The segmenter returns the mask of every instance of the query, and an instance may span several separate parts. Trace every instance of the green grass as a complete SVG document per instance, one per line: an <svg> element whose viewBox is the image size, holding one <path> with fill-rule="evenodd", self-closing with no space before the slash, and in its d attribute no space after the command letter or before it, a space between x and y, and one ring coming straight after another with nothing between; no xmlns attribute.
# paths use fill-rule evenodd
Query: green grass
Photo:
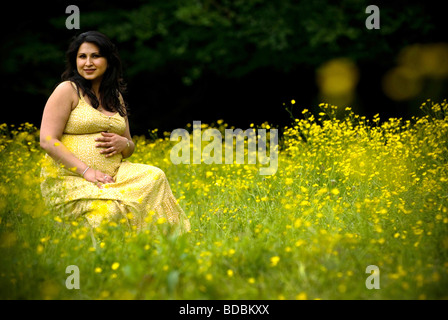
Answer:
<svg viewBox="0 0 448 320"><path fill-rule="evenodd" d="M171 164L170 151L173 145L168 136L161 138L134 137L136 150L130 161L158 166L165 171L173 191L191 222L191 232L181 235L147 232L136 233L119 224L110 223L92 231L82 221L72 221L45 208L40 194L39 177L43 152L38 145L38 130L28 123L17 128L3 124L0 129L0 299L446 299L448 295L448 125L446 101L436 105L428 101L422 106L431 114L410 120L392 119L381 122L378 116L370 120L347 111L343 118L335 118L335 107L324 105L317 119L305 109L289 128L281 128L278 172L271 176L259 176L257 165L241 165ZM380 270L380 289L366 289L366 267L375 264ZM68 265L77 265L80 273L80 289L66 289L66 280L70 275L65 272ZM219 121L209 126L224 130L228 125ZM95 249L92 245L91 232L100 241Z"/></svg>

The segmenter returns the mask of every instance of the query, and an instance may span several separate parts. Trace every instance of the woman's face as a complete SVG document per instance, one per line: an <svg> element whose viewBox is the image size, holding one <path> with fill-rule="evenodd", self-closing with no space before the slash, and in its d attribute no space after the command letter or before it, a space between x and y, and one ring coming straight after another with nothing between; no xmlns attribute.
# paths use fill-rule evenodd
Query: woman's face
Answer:
<svg viewBox="0 0 448 320"><path fill-rule="evenodd" d="M93 43L85 42L81 44L78 50L76 62L77 64L77 70L80 75L87 80L96 81L101 80L107 68L108 63L106 58L101 55L98 46Z"/></svg>

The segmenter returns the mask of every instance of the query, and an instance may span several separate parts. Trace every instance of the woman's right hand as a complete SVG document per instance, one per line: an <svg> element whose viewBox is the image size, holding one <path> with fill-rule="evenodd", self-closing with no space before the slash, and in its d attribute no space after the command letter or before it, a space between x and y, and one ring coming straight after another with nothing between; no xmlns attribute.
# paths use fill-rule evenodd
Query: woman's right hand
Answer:
<svg viewBox="0 0 448 320"><path fill-rule="evenodd" d="M89 168L84 174L84 179L95 184L98 188L103 188L102 184L111 183L115 182L114 181L112 177L98 170L92 169L94 168Z"/></svg>

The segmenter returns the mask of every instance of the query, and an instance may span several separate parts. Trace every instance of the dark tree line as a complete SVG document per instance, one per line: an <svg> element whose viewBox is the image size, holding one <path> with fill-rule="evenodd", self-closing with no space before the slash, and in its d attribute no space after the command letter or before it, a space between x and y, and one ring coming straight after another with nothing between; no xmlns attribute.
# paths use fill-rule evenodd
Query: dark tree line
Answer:
<svg viewBox="0 0 448 320"><path fill-rule="evenodd" d="M294 98L307 107L316 102L315 95L314 71L322 63L334 57L348 57L365 69L370 78L361 83L360 93L367 95L378 86L376 77L393 64L398 50L411 43L443 41L443 12L441 2L403 1L376 2L381 12L381 29L369 30L365 27L367 0L320 0L304 1L282 0L277 1L255 0L149 0L103 1L63 1L35 2L25 5L15 2L9 12L21 12L19 16L4 14L3 25L1 63L2 77L1 92L12 108L11 122L31 121L39 125L41 113L47 97L57 83L64 66L64 53L71 37L81 31L96 30L106 33L118 45L125 68L125 76L129 84L128 98L132 111L131 122L136 133L145 133L154 126L171 130L194 120L212 121L222 117L232 124L243 126L247 123L264 120L281 122L288 117L281 106L281 102ZM66 17L65 8L72 3L80 8L80 30L68 30L65 25ZM365 102L365 111L372 110L372 106ZM387 101L379 100L375 103L386 105Z"/></svg>

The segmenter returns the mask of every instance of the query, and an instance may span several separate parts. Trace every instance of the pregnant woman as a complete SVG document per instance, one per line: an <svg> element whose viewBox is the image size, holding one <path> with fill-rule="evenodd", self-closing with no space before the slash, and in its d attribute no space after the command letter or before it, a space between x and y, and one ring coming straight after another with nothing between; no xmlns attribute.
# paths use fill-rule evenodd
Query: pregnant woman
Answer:
<svg viewBox="0 0 448 320"><path fill-rule="evenodd" d="M74 38L67 52L67 67L62 76L63 82L58 85L47 101L43 114L40 132L40 145L47 152L41 174L42 178L41 190L47 205L74 218L84 216L92 227L97 227L104 221L126 221L128 225L139 231L158 221L165 221L181 231L188 231L190 227L189 221L173 195L166 177L163 171L151 165L132 163L123 159L132 155L135 147L131 137L127 115L128 110L122 96L124 88L121 76L121 62L114 44L104 35L95 31L88 31Z"/></svg>

